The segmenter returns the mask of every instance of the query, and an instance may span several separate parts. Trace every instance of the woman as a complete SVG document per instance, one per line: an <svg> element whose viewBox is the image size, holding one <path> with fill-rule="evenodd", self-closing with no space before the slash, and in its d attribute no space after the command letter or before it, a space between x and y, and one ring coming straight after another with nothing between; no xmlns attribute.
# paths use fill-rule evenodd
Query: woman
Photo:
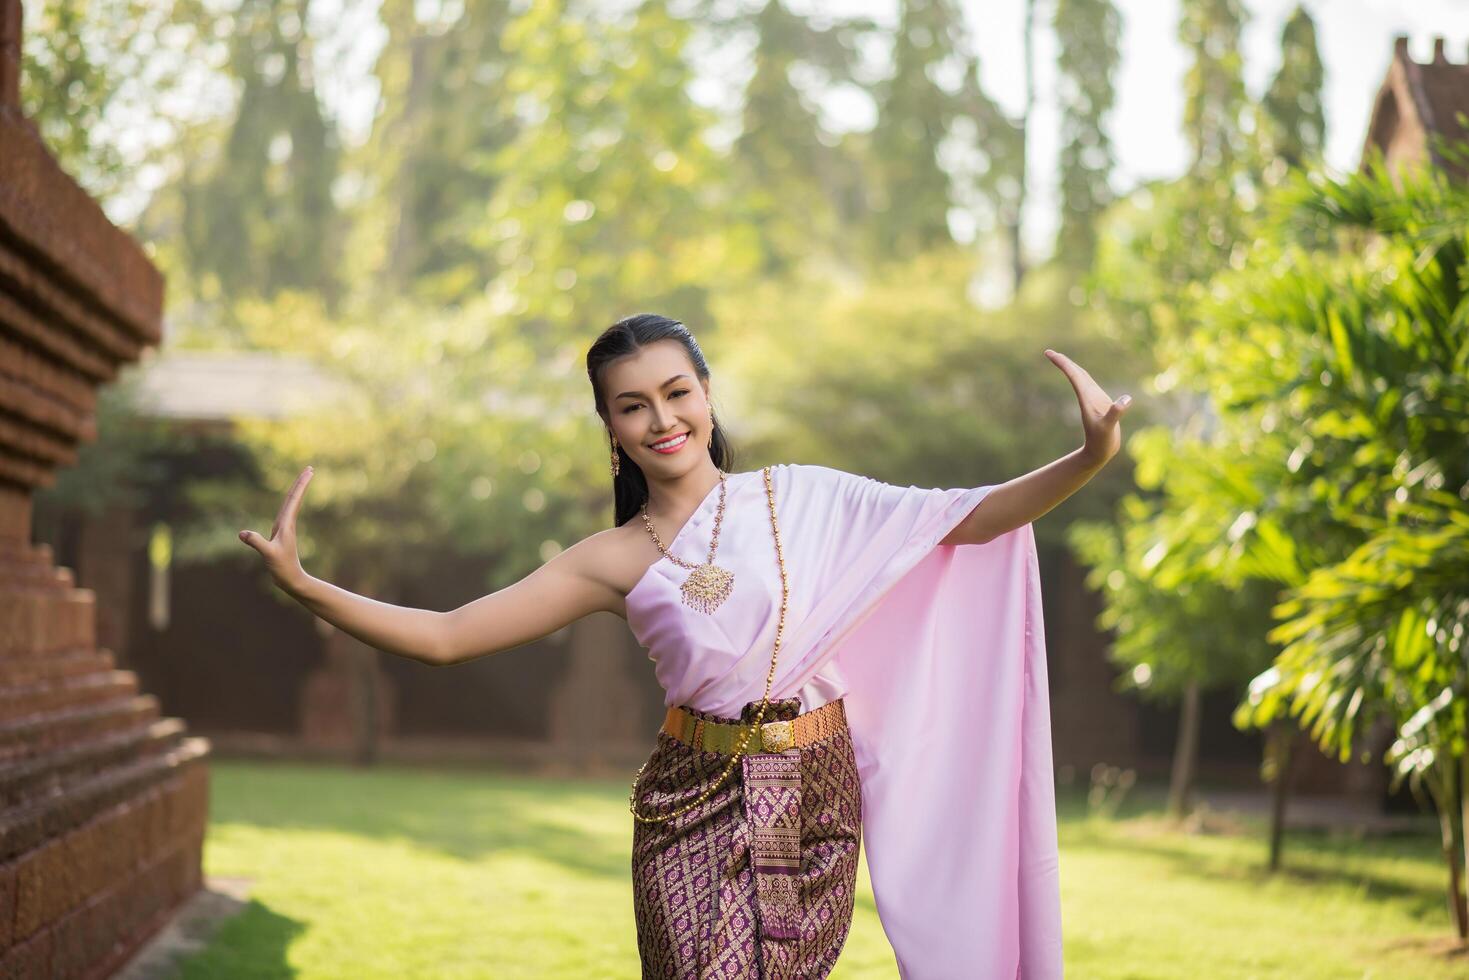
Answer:
<svg viewBox="0 0 1469 980"><path fill-rule="evenodd" d="M1084 447L1006 484L946 490L893 486L823 466L783 464L745 473L728 473L730 449L710 406L709 370L695 339L679 322L644 313L621 320L597 338L586 359L597 411L608 430L616 525L572 545L519 582L448 612L402 608L353 594L304 573L297 558L294 523L312 469L304 471L286 496L269 540L247 530L240 537L261 554L276 583L317 615L378 649L434 664L456 663L523 645L596 610L621 614L653 660L669 713L632 791L634 910L645 978L826 977L850 931L859 847L864 836L879 915L905 978L1061 976L1061 950L1048 708L1038 577L1031 523L1079 488L1118 451L1127 395L1113 403L1082 368L1048 349L1079 397Z"/></svg>

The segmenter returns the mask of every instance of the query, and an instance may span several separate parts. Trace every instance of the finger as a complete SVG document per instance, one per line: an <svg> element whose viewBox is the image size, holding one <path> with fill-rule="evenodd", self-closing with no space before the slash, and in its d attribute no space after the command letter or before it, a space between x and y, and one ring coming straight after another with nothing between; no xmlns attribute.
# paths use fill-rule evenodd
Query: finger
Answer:
<svg viewBox="0 0 1469 980"><path fill-rule="evenodd" d="M1089 373L1077 363L1065 355L1057 351L1050 349L1046 349L1046 353L1051 356L1057 363L1070 373L1074 373L1085 377L1090 378Z"/></svg>
<svg viewBox="0 0 1469 980"><path fill-rule="evenodd" d="M1063 373L1081 402L1083 409L1087 407L1084 391L1084 384L1075 365L1062 355L1056 352L1048 350L1047 355L1055 366Z"/></svg>
<svg viewBox="0 0 1469 980"><path fill-rule="evenodd" d="M1131 401L1130 395L1124 395L1116 401L1110 404L1103 417L1103 421L1111 424L1116 422L1126 410Z"/></svg>
<svg viewBox="0 0 1469 980"><path fill-rule="evenodd" d="M297 478L286 495L276 516L271 533L271 541L275 540L281 528L289 521L294 521L296 508L295 503L304 491L304 486L309 480L313 469L308 466Z"/></svg>
<svg viewBox="0 0 1469 980"><path fill-rule="evenodd" d="M1073 374L1073 368L1076 366L1068 358L1058 352L1048 348L1044 350L1046 355L1069 379Z"/></svg>
<svg viewBox="0 0 1469 980"><path fill-rule="evenodd" d="M314 469L309 465L302 473L287 500L288 517L290 524L294 526L306 489L314 473Z"/></svg>
<svg viewBox="0 0 1469 980"><path fill-rule="evenodd" d="M1102 405L1110 403L1111 400L1085 369L1064 355L1051 349L1046 349L1046 353L1057 367L1061 369L1071 383L1083 409L1098 412L1102 411Z"/></svg>

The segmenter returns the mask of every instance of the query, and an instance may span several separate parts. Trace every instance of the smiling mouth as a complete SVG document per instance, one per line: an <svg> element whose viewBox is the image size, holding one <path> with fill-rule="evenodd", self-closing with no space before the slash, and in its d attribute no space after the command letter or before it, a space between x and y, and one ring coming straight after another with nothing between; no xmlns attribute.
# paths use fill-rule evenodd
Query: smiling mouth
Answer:
<svg viewBox="0 0 1469 980"><path fill-rule="evenodd" d="M689 433L686 432L674 437L655 443L650 446L654 451L661 452L669 452L682 447L688 440Z"/></svg>

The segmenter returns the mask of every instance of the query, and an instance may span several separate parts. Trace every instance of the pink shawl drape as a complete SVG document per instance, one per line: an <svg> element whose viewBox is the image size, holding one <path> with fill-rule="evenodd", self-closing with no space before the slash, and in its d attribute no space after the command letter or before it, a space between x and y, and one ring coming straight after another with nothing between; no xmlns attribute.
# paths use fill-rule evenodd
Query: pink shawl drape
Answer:
<svg viewBox="0 0 1469 980"><path fill-rule="evenodd" d="M877 910L904 979L987 978L1049 980L1062 975L1058 864L1044 633L1034 533L1029 523L982 545L947 546L938 544L993 487L934 489L894 486L824 466L785 463L772 467L772 483L791 594L772 698L801 696L803 711L844 695L862 784L863 833ZM763 694L779 612L780 582L761 470L729 475L717 563L735 574L733 593L712 615L696 612L680 603L678 587L688 572L665 560L656 561L627 597L628 623L651 657L668 705L680 704L732 717ZM714 488L667 547L684 560L704 561L720 494Z"/></svg>

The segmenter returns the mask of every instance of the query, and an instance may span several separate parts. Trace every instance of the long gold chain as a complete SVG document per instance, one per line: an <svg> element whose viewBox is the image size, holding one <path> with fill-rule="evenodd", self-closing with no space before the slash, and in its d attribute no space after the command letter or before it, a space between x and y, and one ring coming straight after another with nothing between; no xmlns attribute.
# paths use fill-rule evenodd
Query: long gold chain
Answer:
<svg viewBox="0 0 1469 980"><path fill-rule="evenodd" d="M763 470L773 536L782 585L781 603L774 648L763 697L753 723L744 731L732 757L717 781L700 794L694 801L666 815L655 817L645 816L637 812L636 793L637 784L647 764L646 760L637 770L629 796L629 809L636 821L644 823L657 823L669 820L688 812L706 801L728 778L742 757L751 736L760 726L769 703L769 698L783 633L789 593L786 568L783 557L776 513L770 467L766 466Z"/></svg>

